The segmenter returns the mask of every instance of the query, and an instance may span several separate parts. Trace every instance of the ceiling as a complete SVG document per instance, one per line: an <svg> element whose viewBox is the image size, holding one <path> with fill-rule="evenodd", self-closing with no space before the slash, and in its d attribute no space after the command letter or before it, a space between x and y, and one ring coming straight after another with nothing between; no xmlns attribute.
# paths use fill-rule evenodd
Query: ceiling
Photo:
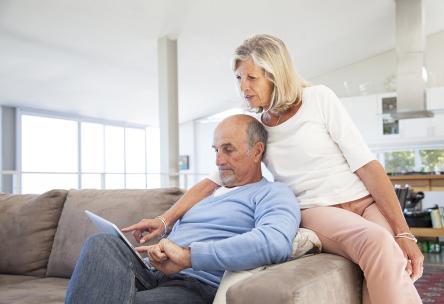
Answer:
<svg viewBox="0 0 444 304"><path fill-rule="evenodd" d="M147 0L70 0L0 0L0 105L22 106L85 116L149 125L158 125L157 39L165 35L178 39L179 91L179 120L184 122L238 106L240 102L230 67L232 51L247 37L257 33L273 34L284 40L291 51L297 68L304 78L309 79L393 48L395 44L395 0L275 0L271 1L259 0L165 0L161 1ZM425 0L426 35L444 30L444 0Z"/></svg>

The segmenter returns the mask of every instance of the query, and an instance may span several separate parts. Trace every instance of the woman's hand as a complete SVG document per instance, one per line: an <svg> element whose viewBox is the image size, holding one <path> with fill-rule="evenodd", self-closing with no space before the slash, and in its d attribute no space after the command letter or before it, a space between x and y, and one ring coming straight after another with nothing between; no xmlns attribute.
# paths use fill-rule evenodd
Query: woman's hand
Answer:
<svg viewBox="0 0 444 304"><path fill-rule="evenodd" d="M157 237L159 237L164 234L164 225L160 219L143 219L138 223L122 229L120 230L125 233L132 232L133 236L137 242L142 244ZM145 232L149 232L144 235L142 234Z"/></svg>
<svg viewBox="0 0 444 304"><path fill-rule="evenodd" d="M422 276L423 272L423 265L424 257L419 249L419 248L415 242L411 240L403 238L397 238L396 241L400 247L404 254L407 260L407 264L406 269L410 276L413 281L414 282Z"/></svg>

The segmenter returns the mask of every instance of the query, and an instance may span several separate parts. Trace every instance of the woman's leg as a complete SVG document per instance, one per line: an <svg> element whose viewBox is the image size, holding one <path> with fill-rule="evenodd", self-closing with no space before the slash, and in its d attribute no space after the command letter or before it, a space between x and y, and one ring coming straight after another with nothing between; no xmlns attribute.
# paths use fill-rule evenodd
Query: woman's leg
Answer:
<svg viewBox="0 0 444 304"><path fill-rule="evenodd" d="M393 303L421 303L421 300L410 278L405 270L406 261L400 248L394 240L393 235L384 228L350 211L335 207L316 207L302 210L302 221L301 226L315 231L321 240L324 251L344 256L360 266L364 273L368 290L368 295L371 302L376 304ZM367 213L370 218L379 218L371 208Z"/></svg>
<svg viewBox="0 0 444 304"><path fill-rule="evenodd" d="M157 276L144 268L124 242L120 238L105 234L97 234L87 239L83 247L67 289L65 303L93 303L97 304L102 303L113 304L133 303L136 291L136 279L145 289L154 288L157 284Z"/></svg>

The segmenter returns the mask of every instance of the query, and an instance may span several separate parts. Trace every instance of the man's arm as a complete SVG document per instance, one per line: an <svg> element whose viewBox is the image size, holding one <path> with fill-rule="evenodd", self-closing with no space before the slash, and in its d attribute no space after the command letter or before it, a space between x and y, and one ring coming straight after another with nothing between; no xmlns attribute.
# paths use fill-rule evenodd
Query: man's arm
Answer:
<svg viewBox="0 0 444 304"><path fill-rule="evenodd" d="M138 251L147 253L153 266L168 275L191 267L195 270L209 271L214 270L228 270L235 271L254 268L263 265L287 261L291 253L293 239L298 229L300 222L300 211L298 202L289 188L281 184L257 202L255 213L255 226L251 231L232 237L218 241L200 242L191 243L189 247L183 248L167 239L162 239L158 245L137 247Z"/></svg>
<svg viewBox="0 0 444 304"><path fill-rule="evenodd" d="M287 260L291 254L292 242L300 223L300 212L299 205L294 195L288 187L281 184L275 184L270 190L256 205L255 214L255 226L251 231L232 237L223 240L204 242L194 242L189 245L191 252L191 262L193 270L227 270L236 271L254 268L263 265L283 262Z"/></svg>

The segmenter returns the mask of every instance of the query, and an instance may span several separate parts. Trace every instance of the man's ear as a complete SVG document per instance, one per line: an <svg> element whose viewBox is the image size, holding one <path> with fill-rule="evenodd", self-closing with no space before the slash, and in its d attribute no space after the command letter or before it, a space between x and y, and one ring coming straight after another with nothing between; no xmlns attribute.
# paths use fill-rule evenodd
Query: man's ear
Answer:
<svg viewBox="0 0 444 304"><path fill-rule="evenodd" d="M261 162L263 153L265 152L265 146L263 142L259 142L259 141L255 143L254 150L254 160L257 162Z"/></svg>

